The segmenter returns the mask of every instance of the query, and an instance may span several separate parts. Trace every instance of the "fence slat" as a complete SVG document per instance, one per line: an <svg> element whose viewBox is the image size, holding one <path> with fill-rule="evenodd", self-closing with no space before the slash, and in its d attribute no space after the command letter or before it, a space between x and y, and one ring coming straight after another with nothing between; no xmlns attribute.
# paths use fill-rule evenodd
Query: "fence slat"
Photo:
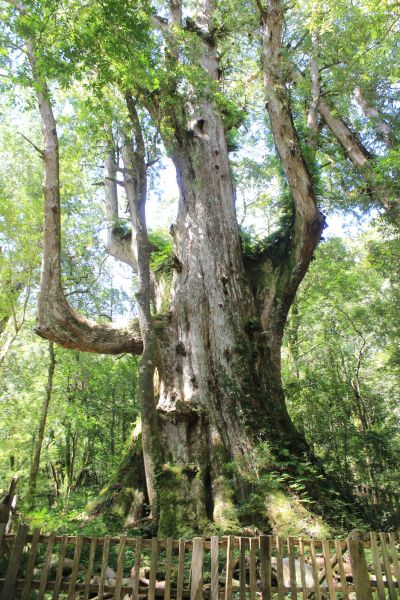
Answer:
<svg viewBox="0 0 400 600"><path fill-rule="evenodd" d="M389 534L389 539L391 551L392 561L398 585L399 588L400 586L400 569L397 551L396 544L395 535L392 531Z"/></svg>
<svg viewBox="0 0 400 600"><path fill-rule="evenodd" d="M277 536L276 539L276 560L277 574L278 596L279 600L284 600L285 596L285 590L283 574L283 540Z"/></svg>
<svg viewBox="0 0 400 600"><path fill-rule="evenodd" d="M20 526L16 535L14 543L6 572L2 595L2 600L10 600L13 596L16 578L17 578L18 570L22 555L28 531L28 527L25 525Z"/></svg>
<svg viewBox="0 0 400 600"><path fill-rule="evenodd" d="M287 542L288 546L289 573L290 577L290 594L291 600L297 600L297 587L296 574L294 554L294 538L289 537Z"/></svg>
<svg viewBox="0 0 400 600"><path fill-rule="evenodd" d="M101 567L101 571L99 584L98 591L98 600L104 600L104 589L107 569L108 565L108 561L110 544L110 536L106 535L104 539L103 551Z"/></svg>
<svg viewBox="0 0 400 600"><path fill-rule="evenodd" d="M85 587L84 586L83 600L88 600L89 596L89 589L94 563L97 544L97 538L93 536L90 540L90 547L89 551L88 564L86 572L85 581L84 583Z"/></svg>
<svg viewBox="0 0 400 600"><path fill-rule="evenodd" d="M335 548L338 561L338 565L340 580L342 588L343 600L349 600L349 595L348 588L344 566L343 561L343 557L341 545L339 540L335 540Z"/></svg>
<svg viewBox="0 0 400 600"><path fill-rule="evenodd" d="M114 595L114 600L120 600L121 591L123 574L124 574L125 551L127 535L120 535L120 542L118 552L117 568Z"/></svg>
<svg viewBox="0 0 400 600"><path fill-rule="evenodd" d="M47 545L43 570L41 575L37 600L43 600L46 590L47 585L47 581L50 569L52 556L53 546L54 548L55 534L50 534Z"/></svg>
<svg viewBox="0 0 400 600"><path fill-rule="evenodd" d="M171 573L172 555L172 551L173 541L171 537L168 537L166 543L166 551L165 574L165 583L164 600L170 600L171 590Z"/></svg>
<svg viewBox="0 0 400 600"><path fill-rule="evenodd" d="M260 553L260 565L261 587L262 600L271 600L272 596L271 577L271 536L259 535Z"/></svg>
<svg viewBox="0 0 400 600"><path fill-rule="evenodd" d="M386 576L387 584L389 592L389 596L390 600L397 600L397 595L395 590L393 581L392 577L392 573L387 550L385 534L380 531L379 536L381 544L381 550L383 561L384 568Z"/></svg>
<svg viewBox="0 0 400 600"><path fill-rule="evenodd" d="M300 538L299 541L300 563L300 574L301 578L302 596L303 600L307 600L307 588L305 572L305 547L304 542L302 538Z"/></svg>
<svg viewBox="0 0 400 600"><path fill-rule="evenodd" d="M239 573L240 595L240 600L246 600L246 545L247 539L243 537L239 537L239 542L240 555L239 562Z"/></svg>
<svg viewBox="0 0 400 600"><path fill-rule="evenodd" d="M250 574L249 572L250 578L250 600L256 600L256 552L258 545L258 539L252 538L250 540L250 553L249 557L250 563L249 567Z"/></svg>
<svg viewBox="0 0 400 600"><path fill-rule="evenodd" d="M225 592L225 600L231 600L232 590L232 582L234 562L234 536L228 536L227 555L226 569Z"/></svg>
<svg viewBox="0 0 400 600"><path fill-rule="evenodd" d="M182 600L184 584L184 580L185 550L186 544L185 540L181 539L179 541L179 553L178 566L177 589L177 600Z"/></svg>
<svg viewBox="0 0 400 600"><path fill-rule="evenodd" d="M155 600L156 578L157 573L158 555L159 547L158 542L158 538L152 538L151 543L151 554L150 569L148 591L148 600Z"/></svg>
<svg viewBox="0 0 400 600"><path fill-rule="evenodd" d="M355 531L348 537L348 549L349 551L355 589L356 597L357 600L373 600L372 591L369 578L368 569L364 552L363 544L360 533L361 532Z"/></svg>
<svg viewBox="0 0 400 600"><path fill-rule="evenodd" d="M0 523L0 557L1 557L3 550L4 546L5 536L7 524L5 523Z"/></svg>
<svg viewBox="0 0 400 600"><path fill-rule="evenodd" d="M21 595L21 600L27 600L30 594L31 590L31 584L33 577L37 554L39 537L40 537L40 529L36 528L33 532L30 551L27 565L26 570L24 585Z"/></svg>
<svg viewBox="0 0 400 600"><path fill-rule="evenodd" d="M330 600L336 600L336 594L334 586L333 577L332 563L330 549L330 542L327 540L323 540L322 545L324 557L325 570L325 574L328 587L329 595Z"/></svg>
<svg viewBox="0 0 400 600"><path fill-rule="evenodd" d="M83 544L83 537L78 535L77 541L75 546L74 555L71 574L70 579L70 584L69 586L67 600L74 600L76 587L75 587L78 574L80 558Z"/></svg>
<svg viewBox="0 0 400 600"><path fill-rule="evenodd" d="M66 549L68 541L68 536L64 535L61 542L60 547L60 552L59 561L57 566L56 575L53 594L53 600L58 600L60 591L60 587L62 579L64 567L64 561L66 553Z"/></svg>
<svg viewBox="0 0 400 600"><path fill-rule="evenodd" d="M218 591L219 583L218 579L219 571L218 567L219 549L219 538L216 536L212 536L211 539L211 591L210 595L212 600L218 600Z"/></svg>
<svg viewBox="0 0 400 600"><path fill-rule="evenodd" d="M376 532L371 532L370 535L371 549L373 562L377 584L377 591L379 600L385 600L386 596L382 573L382 569L377 542L377 536Z"/></svg>
<svg viewBox="0 0 400 600"><path fill-rule="evenodd" d="M193 540L193 545L191 567L191 581L190 600L202 600L203 596L203 539L200 537L195 537Z"/></svg>
<svg viewBox="0 0 400 600"><path fill-rule="evenodd" d="M138 600L139 594L140 567L141 557L142 541L142 537L137 537L135 543L135 557L132 576L133 581L132 585L131 598L133 600Z"/></svg>
<svg viewBox="0 0 400 600"><path fill-rule="evenodd" d="M315 600L321 600L321 593L319 579L317 560L316 554L315 541L316 540L312 539L310 545L312 564L312 568L314 581L315 595ZM308 597L311 597L310 593Z"/></svg>

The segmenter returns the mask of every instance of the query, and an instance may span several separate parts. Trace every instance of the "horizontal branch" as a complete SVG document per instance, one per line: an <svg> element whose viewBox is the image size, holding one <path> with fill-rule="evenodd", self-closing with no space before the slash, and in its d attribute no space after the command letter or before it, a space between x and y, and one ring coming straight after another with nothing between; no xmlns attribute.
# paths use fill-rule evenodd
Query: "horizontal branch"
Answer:
<svg viewBox="0 0 400 600"><path fill-rule="evenodd" d="M143 347L137 320L125 327L120 327L110 323L100 323L87 319L75 312L66 300L63 294L45 293L41 288L35 331L40 337L53 341L67 348L83 351L107 354L115 354L126 353L141 354Z"/></svg>

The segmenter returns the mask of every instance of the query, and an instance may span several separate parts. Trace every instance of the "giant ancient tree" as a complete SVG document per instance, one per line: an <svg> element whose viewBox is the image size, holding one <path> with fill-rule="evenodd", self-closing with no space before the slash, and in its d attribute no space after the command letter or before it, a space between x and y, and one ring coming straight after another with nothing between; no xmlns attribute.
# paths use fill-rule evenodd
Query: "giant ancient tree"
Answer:
<svg viewBox="0 0 400 600"><path fill-rule="evenodd" d="M144 491L161 531L173 533L185 527L200 528L209 520L227 528L235 525L234 505L246 492L246 473L269 466L267 458L261 468L257 457L262 447L276 463L288 455L307 465L317 465L303 437L296 431L286 409L280 374L280 350L288 313L322 235L325 220L316 202L324 183L318 172L322 117L357 166L354 145L349 149L342 141L322 94L318 63L322 55L312 25L309 31L296 31L292 9L281 0L258 1L242 8L237 26L244 28L244 35L255 37L250 51L258 57L260 85L264 95L265 110L284 181L281 203L284 210L281 229L253 256L245 254L235 208L235 187L230 166L231 132L241 126L245 109L220 94L226 68L227 39L235 31L235 17L228 3L202 0L189 7L180 0L171 0L156 7L115 0L83 8L67 2L62 11L51 3L11 5L11 28L23 43L43 127L43 147L45 212L42 271L36 331L41 336L66 347L92 352L115 354L129 352L141 355L139 389L142 422L141 449L146 483ZM108 252L129 265L138 280L138 322L123 327L87 320L70 306L63 290L61 267L61 225L62 182L59 175L59 144L50 83L61 61L72 79L78 71L118 96L119 107L103 123L104 192L109 223ZM156 128L175 166L180 195L177 217L171 229L173 247L168 277L150 270L151 251L146 224L147 174L151 163L143 122ZM320 498L319 510L326 511L331 484L310 474L308 492L312 499ZM372 195L384 187L369 165L360 167ZM119 229L122 187L128 204L131 231ZM304 93L305 112L299 114L295 86L307 79L311 83ZM386 184L384 206L395 219L397 197ZM303 69L294 63L299 45L304 47ZM299 41L291 57L289 48L296 36ZM235 464L234 474L227 475L226 464ZM54 32L45 41L44 28ZM324 473L314 466L313 475Z"/></svg>

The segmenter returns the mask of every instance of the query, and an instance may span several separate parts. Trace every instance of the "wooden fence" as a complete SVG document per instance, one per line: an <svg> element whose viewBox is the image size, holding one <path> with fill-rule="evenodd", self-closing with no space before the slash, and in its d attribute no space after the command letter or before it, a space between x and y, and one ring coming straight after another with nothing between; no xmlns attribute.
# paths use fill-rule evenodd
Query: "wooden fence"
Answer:
<svg viewBox="0 0 400 600"><path fill-rule="evenodd" d="M372 533L364 536L354 531L346 541L335 540L285 539L268 536L248 537L195 538L190 540L128 538L124 535L117 537L100 537L44 535L38 530L29 533L27 526L21 526L15 535L7 534L0 528L0 600L34 600L53 599L82 600L97 599L133 600L162 598L169 600L232 599L249 600L286 599L345 600L400 599L399 533Z"/></svg>

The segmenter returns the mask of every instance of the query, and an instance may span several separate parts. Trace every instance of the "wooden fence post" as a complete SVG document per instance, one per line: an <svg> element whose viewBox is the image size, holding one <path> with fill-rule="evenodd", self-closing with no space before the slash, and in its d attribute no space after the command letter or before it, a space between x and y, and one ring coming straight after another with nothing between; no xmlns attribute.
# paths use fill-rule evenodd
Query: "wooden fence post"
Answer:
<svg viewBox="0 0 400 600"><path fill-rule="evenodd" d="M356 596L357 600L373 600L371 585L365 556L363 543L360 531L354 530L350 535L348 539L348 549L349 551Z"/></svg>
<svg viewBox="0 0 400 600"><path fill-rule="evenodd" d="M225 600L231 600L232 596L232 582L234 563L234 536L228 536L227 541L227 551L226 568L225 591Z"/></svg>
<svg viewBox="0 0 400 600"><path fill-rule="evenodd" d="M19 528L15 538L13 547L9 561L5 577L5 580L1 596L2 600L10 600L13 598L15 583L17 577L21 559L28 532L28 526L22 524Z"/></svg>
<svg viewBox="0 0 400 600"><path fill-rule="evenodd" d="M191 573L191 583L190 600L202 600L203 596L203 538L199 537L195 537L193 540L192 556Z"/></svg>
<svg viewBox="0 0 400 600"><path fill-rule="evenodd" d="M211 539L211 591L210 596L211 600L218 600L218 589L219 585L218 578L218 568L219 544L219 540L217 536L212 536Z"/></svg>
<svg viewBox="0 0 400 600"><path fill-rule="evenodd" d="M261 588L261 594L262 600L272 600L271 577L271 536L259 535L260 553L260 564Z"/></svg>

